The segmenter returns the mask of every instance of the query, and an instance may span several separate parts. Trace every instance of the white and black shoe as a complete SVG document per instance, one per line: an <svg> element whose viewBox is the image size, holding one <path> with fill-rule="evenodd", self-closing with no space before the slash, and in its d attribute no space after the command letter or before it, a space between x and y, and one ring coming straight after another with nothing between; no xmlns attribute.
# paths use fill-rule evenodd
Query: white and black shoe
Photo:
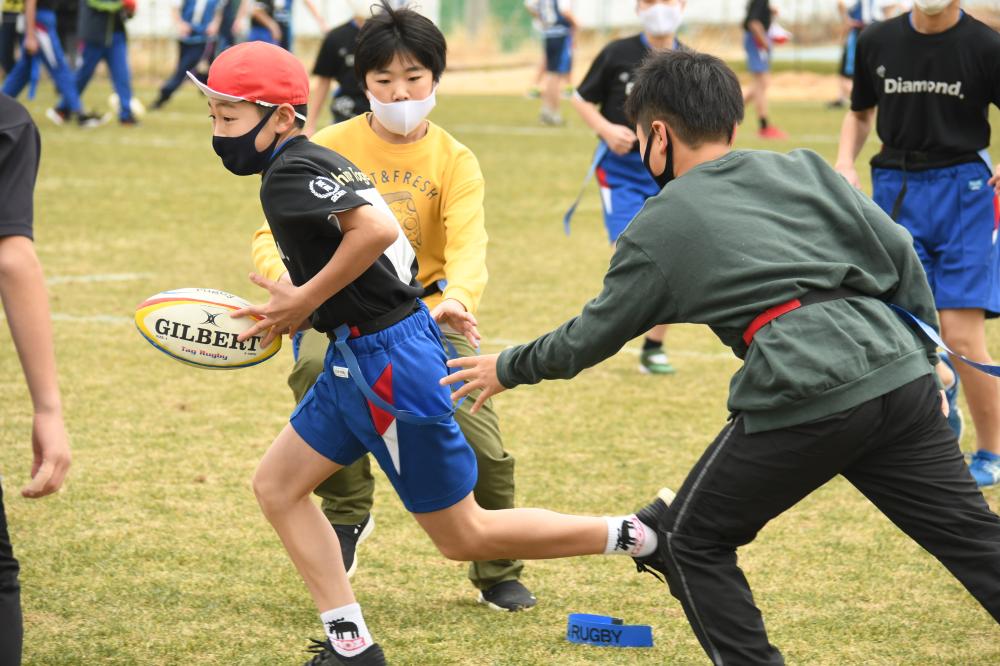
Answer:
<svg viewBox="0 0 1000 666"><path fill-rule="evenodd" d="M344 564L349 579L353 576L357 568L358 559L356 553L357 546L361 544L374 530L375 524L372 515L368 514L362 521L356 524L344 525L333 525L338 537Z"/></svg>
<svg viewBox="0 0 1000 666"><path fill-rule="evenodd" d="M308 661L303 666L386 666L387 662L383 651L378 643L374 643L364 651L352 657L347 657L336 653L329 641L319 641L315 639L310 639L313 644L307 650L315 655Z"/></svg>
<svg viewBox="0 0 1000 666"><path fill-rule="evenodd" d="M72 113L67 109L56 107L53 107L46 109L45 114L47 118L57 126L62 126L72 117Z"/></svg>
<svg viewBox="0 0 1000 666"><path fill-rule="evenodd" d="M662 519L675 497L675 493L668 488L661 488L653 502L638 511L636 515L639 521L655 530L658 537L658 545L656 551L645 557L633 557L638 572L648 572L665 583L667 578L667 570L666 559L663 554L666 549L666 535L664 530L661 526L663 523Z"/></svg>
<svg viewBox="0 0 1000 666"><path fill-rule="evenodd" d="M507 580L499 583L485 590L480 591L478 602L485 605L494 611L512 612L528 610L537 604L537 598L518 580Z"/></svg>

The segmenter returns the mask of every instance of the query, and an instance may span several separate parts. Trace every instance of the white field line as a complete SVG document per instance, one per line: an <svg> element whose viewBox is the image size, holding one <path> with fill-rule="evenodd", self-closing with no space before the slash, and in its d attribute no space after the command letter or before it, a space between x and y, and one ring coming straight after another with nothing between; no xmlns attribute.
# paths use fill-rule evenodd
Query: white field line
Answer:
<svg viewBox="0 0 1000 666"><path fill-rule="evenodd" d="M46 282L50 285L74 283L93 283L134 281L151 277L151 274L137 273L120 273L116 274L98 274L76 275L64 275L54 276L47 278Z"/></svg>
<svg viewBox="0 0 1000 666"><path fill-rule="evenodd" d="M125 316L100 314L96 315L75 315L64 313L51 313L51 320L58 322L83 323L110 324L116 325L133 323L133 318Z"/></svg>
<svg viewBox="0 0 1000 666"><path fill-rule="evenodd" d="M131 134L131 130L127 130L129 134L118 133L113 135L95 130L63 134L53 141L65 141L81 143L99 143L103 145L111 144L125 146L164 148L196 147L192 141L179 140L149 133L137 134Z"/></svg>
<svg viewBox="0 0 1000 666"><path fill-rule="evenodd" d="M449 131L458 134L500 135L511 136L549 136L557 138L566 135L587 136L594 135L592 131L584 129L576 129L522 126L485 125L461 124L448 127ZM802 144L838 144L840 139L839 135L827 134L812 134L800 135L792 134L788 140Z"/></svg>
<svg viewBox="0 0 1000 666"><path fill-rule="evenodd" d="M448 131L458 134L466 133L471 134L504 135L537 136L549 136L556 138L567 135L594 135L594 131L581 129L579 130L563 128L522 126L486 125L461 124L448 127Z"/></svg>

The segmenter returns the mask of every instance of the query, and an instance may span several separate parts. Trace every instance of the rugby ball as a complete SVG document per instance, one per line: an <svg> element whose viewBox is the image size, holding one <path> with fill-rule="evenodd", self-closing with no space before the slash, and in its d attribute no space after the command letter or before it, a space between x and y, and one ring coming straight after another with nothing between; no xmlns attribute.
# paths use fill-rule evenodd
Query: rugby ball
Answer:
<svg viewBox="0 0 1000 666"><path fill-rule="evenodd" d="M260 348L264 335L255 336L241 342L236 338L261 318L252 315L235 319L228 316L232 311L252 305L246 300L220 290L201 288L186 288L161 292L138 304L135 315L135 323L140 333L155 348L173 358L194 366L212 369L232 369L250 366L265 361L281 349L281 336L276 337L267 348Z"/></svg>

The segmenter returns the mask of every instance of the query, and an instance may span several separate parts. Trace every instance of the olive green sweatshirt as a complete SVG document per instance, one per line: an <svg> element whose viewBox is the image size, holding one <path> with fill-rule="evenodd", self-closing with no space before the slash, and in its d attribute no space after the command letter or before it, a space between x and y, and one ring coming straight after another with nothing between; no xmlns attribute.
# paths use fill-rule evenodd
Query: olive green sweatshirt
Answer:
<svg viewBox="0 0 1000 666"><path fill-rule="evenodd" d="M890 219L873 201L854 188L812 151L798 149L787 155L762 151L736 151L691 169L648 200L620 237L600 294L584 306L582 313L541 338L501 353L497 368L499 381L508 388L549 379L567 379L615 354L627 342L659 323L705 323L744 363L731 379L728 408L743 414L747 433L792 426L825 417L877 397L931 372L937 360L935 345L922 340L883 301L899 304L936 328L937 320L933 298L909 233ZM844 286L864 295L805 305L776 319L758 331L748 349L741 336L752 320L765 310L814 290L828 290Z"/></svg>

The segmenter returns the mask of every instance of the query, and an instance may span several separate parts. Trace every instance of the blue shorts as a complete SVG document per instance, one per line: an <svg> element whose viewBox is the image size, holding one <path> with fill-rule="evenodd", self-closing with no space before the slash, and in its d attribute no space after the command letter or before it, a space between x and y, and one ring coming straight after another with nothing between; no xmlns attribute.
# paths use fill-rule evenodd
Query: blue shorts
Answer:
<svg viewBox="0 0 1000 666"><path fill-rule="evenodd" d="M273 37L272 33L266 28L262 26L251 26L247 36L247 41L260 41L272 44L277 44Z"/></svg>
<svg viewBox="0 0 1000 666"><path fill-rule="evenodd" d="M391 482L407 510L414 513L431 512L452 506L472 492L477 480L476 458L452 416L432 425L414 425L400 421L368 402L349 376L341 353L331 343L326 355L323 372L289 418L292 427L316 452L345 467L367 453L372 453ZM438 328L421 302L419 310L391 327L370 335L350 339L346 342L356 356L365 378L376 394L395 407L423 415L444 413L451 409L450 389L439 385L437 380L447 374L446 360Z"/></svg>
<svg viewBox="0 0 1000 666"><path fill-rule="evenodd" d="M972 162L954 166L906 174L907 190L896 221L904 226L913 237L915 249L920 258L939 309L973 308L982 309L992 316L1000 313L1000 258L997 246L997 232L1000 209L993 191L987 183L991 173L983 162ZM903 172L895 169L872 168L873 200L890 215L903 183Z"/></svg>
<svg viewBox="0 0 1000 666"><path fill-rule="evenodd" d="M659 193L660 189L644 167L641 156L636 150L621 156L609 151L595 172L600 189L605 224L610 243L614 243L642 207L647 199Z"/></svg>
<svg viewBox="0 0 1000 666"><path fill-rule="evenodd" d="M744 31L744 46L747 56L747 62L748 70L753 73L763 73L770 71L770 61L771 49L769 45L765 52L767 56L763 57L752 35L749 31Z"/></svg>
<svg viewBox="0 0 1000 666"><path fill-rule="evenodd" d="M570 72L572 68L572 38L569 34L557 36L546 36L544 42L546 65L546 71L551 73L566 74Z"/></svg>

